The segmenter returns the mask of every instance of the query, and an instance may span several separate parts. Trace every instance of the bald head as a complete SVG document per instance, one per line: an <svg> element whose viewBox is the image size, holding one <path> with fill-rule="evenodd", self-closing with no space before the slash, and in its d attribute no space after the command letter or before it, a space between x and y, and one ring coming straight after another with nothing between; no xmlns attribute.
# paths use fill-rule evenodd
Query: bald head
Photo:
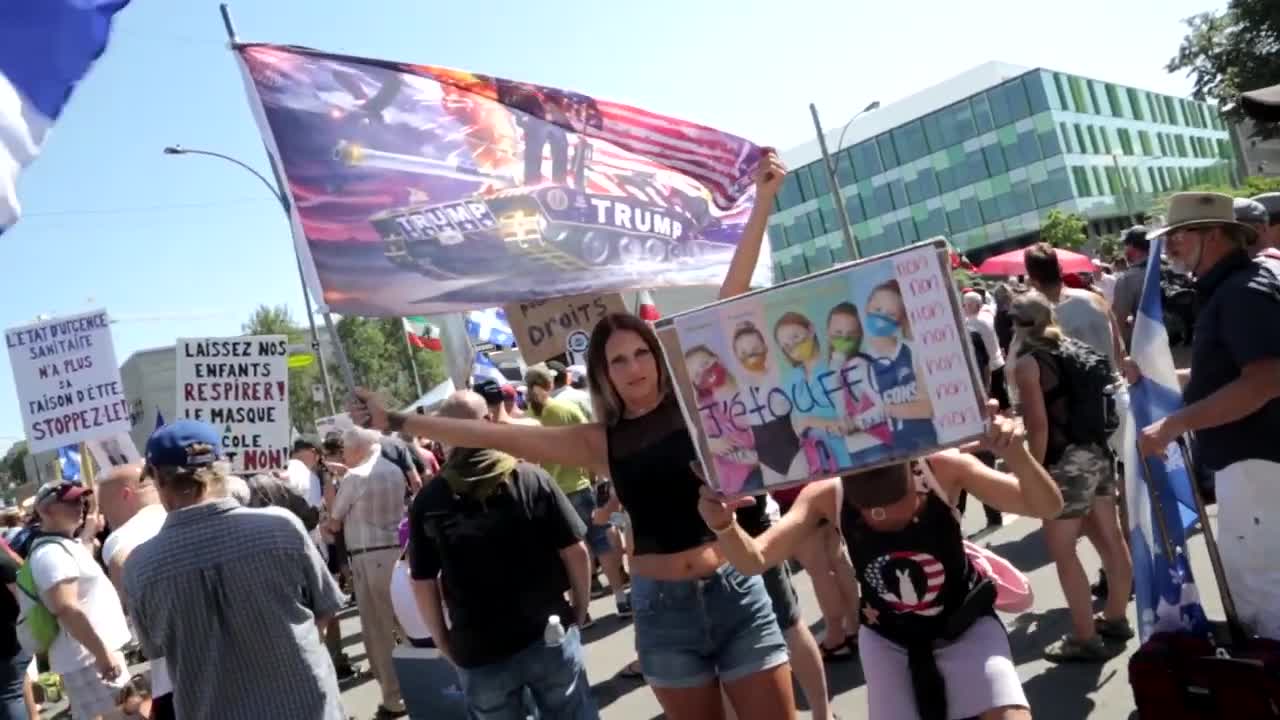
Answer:
<svg viewBox="0 0 1280 720"><path fill-rule="evenodd" d="M454 393L447 398L437 411L437 415L448 418L470 420L484 420L488 412L488 407L483 397L476 393L468 390L461 390Z"/></svg>
<svg viewBox="0 0 1280 720"><path fill-rule="evenodd" d="M130 519L140 510L148 506L161 504L154 481L143 479L143 467L140 463L112 467L96 481L96 491L100 508L112 528L118 528Z"/></svg>

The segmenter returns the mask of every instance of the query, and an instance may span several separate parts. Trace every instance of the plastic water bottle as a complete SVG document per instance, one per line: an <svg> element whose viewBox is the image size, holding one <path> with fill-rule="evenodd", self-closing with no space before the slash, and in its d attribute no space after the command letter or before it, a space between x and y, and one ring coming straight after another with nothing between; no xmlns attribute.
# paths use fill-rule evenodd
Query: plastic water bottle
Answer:
<svg viewBox="0 0 1280 720"><path fill-rule="evenodd" d="M563 643L566 637L566 632L564 628L561 624L560 617L554 614L549 616L547 625L544 632L544 642L549 647L558 647Z"/></svg>

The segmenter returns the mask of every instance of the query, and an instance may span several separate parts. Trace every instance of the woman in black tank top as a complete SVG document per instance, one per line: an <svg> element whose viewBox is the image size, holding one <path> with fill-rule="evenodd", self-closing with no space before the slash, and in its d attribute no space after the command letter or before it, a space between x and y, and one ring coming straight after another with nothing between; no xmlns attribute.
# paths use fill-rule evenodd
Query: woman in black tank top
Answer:
<svg viewBox="0 0 1280 720"><path fill-rule="evenodd" d="M922 460L879 468L807 485L789 512L768 531L754 539L738 527L733 511L742 501L726 501L707 487L698 508L730 561L744 573L756 574L786 559L800 543L834 524L846 538L862 590L862 622L858 645L867 683L870 720L944 720L977 716L983 720L1026 720L1031 717L1002 627L993 611L995 591L968 560L952 499L964 490L999 510L1035 517L1054 517L1062 508L1062 498L1051 478L1029 453L1016 422L997 415L994 400L987 409L992 416L991 429L981 446L1003 458L1011 474L994 471L970 455L953 450L936 453Z"/></svg>
<svg viewBox="0 0 1280 720"><path fill-rule="evenodd" d="M635 551L631 564L633 605L639 665L670 720L715 720L724 716L722 685L739 720L789 720L796 715L786 647L761 579L742 575L726 562L698 511L700 480L693 468L698 456L668 378L660 344L650 325L632 314L614 314L601 319L593 331L587 354L589 388L597 408L596 423L553 427L510 425L387 412L369 392L356 391L360 399L351 409L354 418L380 428L403 429L458 447L493 448L533 462L577 466L611 479L615 494L597 516L625 508L630 518ZM770 210L786 170L773 151L767 150L756 169L756 200L720 291L721 299L748 291ZM586 608L574 608L582 619Z"/></svg>

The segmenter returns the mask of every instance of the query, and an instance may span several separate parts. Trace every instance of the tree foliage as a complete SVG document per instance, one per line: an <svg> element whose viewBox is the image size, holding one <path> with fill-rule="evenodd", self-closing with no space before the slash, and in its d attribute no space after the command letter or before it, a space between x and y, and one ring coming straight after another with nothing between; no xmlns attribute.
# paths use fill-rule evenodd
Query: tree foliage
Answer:
<svg viewBox="0 0 1280 720"><path fill-rule="evenodd" d="M399 318L342 317L335 326L359 384L379 392L395 406L406 406L418 398L409 353L413 354L422 388L425 392L446 378L442 353L433 352L420 348L411 348L406 345L403 324ZM342 393L346 394L345 384L339 381L335 387L343 387Z"/></svg>
<svg viewBox="0 0 1280 720"><path fill-rule="evenodd" d="M12 445L0 461L0 471L9 476L11 485L18 485L27 482L27 478L24 459L29 453L28 446L26 440L21 440Z"/></svg>
<svg viewBox="0 0 1280 720"><path fill-rule="evenodd" d="M1087 240L1086 229L1087 224L1083 217L1075 214L1064 213L1056 209L1050 211L1042 225L1040 232L1041 240L1056 248L1060 248L1068 250L1077 250L1084 246Z"/></svg>
<svg viewBox="0 0 1280 720"><path fill-rule="evenodd" d="M1245 179L1239 187L1235 187L1228 184L1203 184L1190 187L1180 192L1208 192L1224 194L1234 197L1252 197L1271 192L1280 192L1280 177L1251 176ZM1156 201L1152 209L1153 214L1162 216L1166 215L1169 202L1175 191L1161 195Z"/></svg>
<svg viewBox="0 0 1280 720"><path fill-rule="evenodd" d="M1210 99L1216 101L1224 117L1234 122L1246 119L1237 102L1240 93L1280 84L1280 3L1275 0L1230 0L1225 11L1201 13L1186 20L1189 31L1176 54L1167 65L1168 72L1184 71L1194 80L1194 97L1201 100ZM1276 126L1259 125L1256 135L1273 137L1279 132Z"/></svg>
<svg viewBox="0 0 1280 720"><path fill-rule="evenodd" d="M328 406L315 403L313 395L312 386L321 382L318 361L308 366L289 370L289 403L291 424L301 432L307 433L314 432L315 420L318 416L328 414ZM309 332L295 322L286 306L269 307L264 305L257 308L241 329L246 335L286 335L291 344L310 344Z"/></svg>

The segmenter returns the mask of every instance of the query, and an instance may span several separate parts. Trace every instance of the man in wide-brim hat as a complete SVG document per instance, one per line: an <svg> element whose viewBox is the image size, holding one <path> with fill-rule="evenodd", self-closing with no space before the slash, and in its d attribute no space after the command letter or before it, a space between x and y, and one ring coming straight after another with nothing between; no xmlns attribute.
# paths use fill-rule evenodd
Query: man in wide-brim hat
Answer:
<svg viewBox="0 0 1280 720"><path fill-rule="evenodd" d="M1240 102L1241 107L1248 116L1259 123L1273 123L1280 122L1280 84L1241 94Z"/></svg>
<svg viewBox="0 0 1280 720"><path fill-rule="evenodd" d="M1228 586L1232 592L1239 617L1249 630L1265 637L1280 638L1280 564L1273 560L1280 551L1280 458L1280 394L1280 261L1250 258L1246 248L1259 234L1254 226L1236 221L1231 197L1213 193L1179 193L1170 202L1167 226L1152 233L1151 238L1168 235L1166 254L1173 265L1194 275L1201 307L1194 332L1191 369L1179 372L1185 407L1142 429L1139 442L1143 456L1163 455L1174 440L1193 431L1199 440L1199 458L1215 474L1221 554ZM1143 363L1145 352L1135 335L1133 356L1145 370L1154 372L1155 362Z"/></svg>

